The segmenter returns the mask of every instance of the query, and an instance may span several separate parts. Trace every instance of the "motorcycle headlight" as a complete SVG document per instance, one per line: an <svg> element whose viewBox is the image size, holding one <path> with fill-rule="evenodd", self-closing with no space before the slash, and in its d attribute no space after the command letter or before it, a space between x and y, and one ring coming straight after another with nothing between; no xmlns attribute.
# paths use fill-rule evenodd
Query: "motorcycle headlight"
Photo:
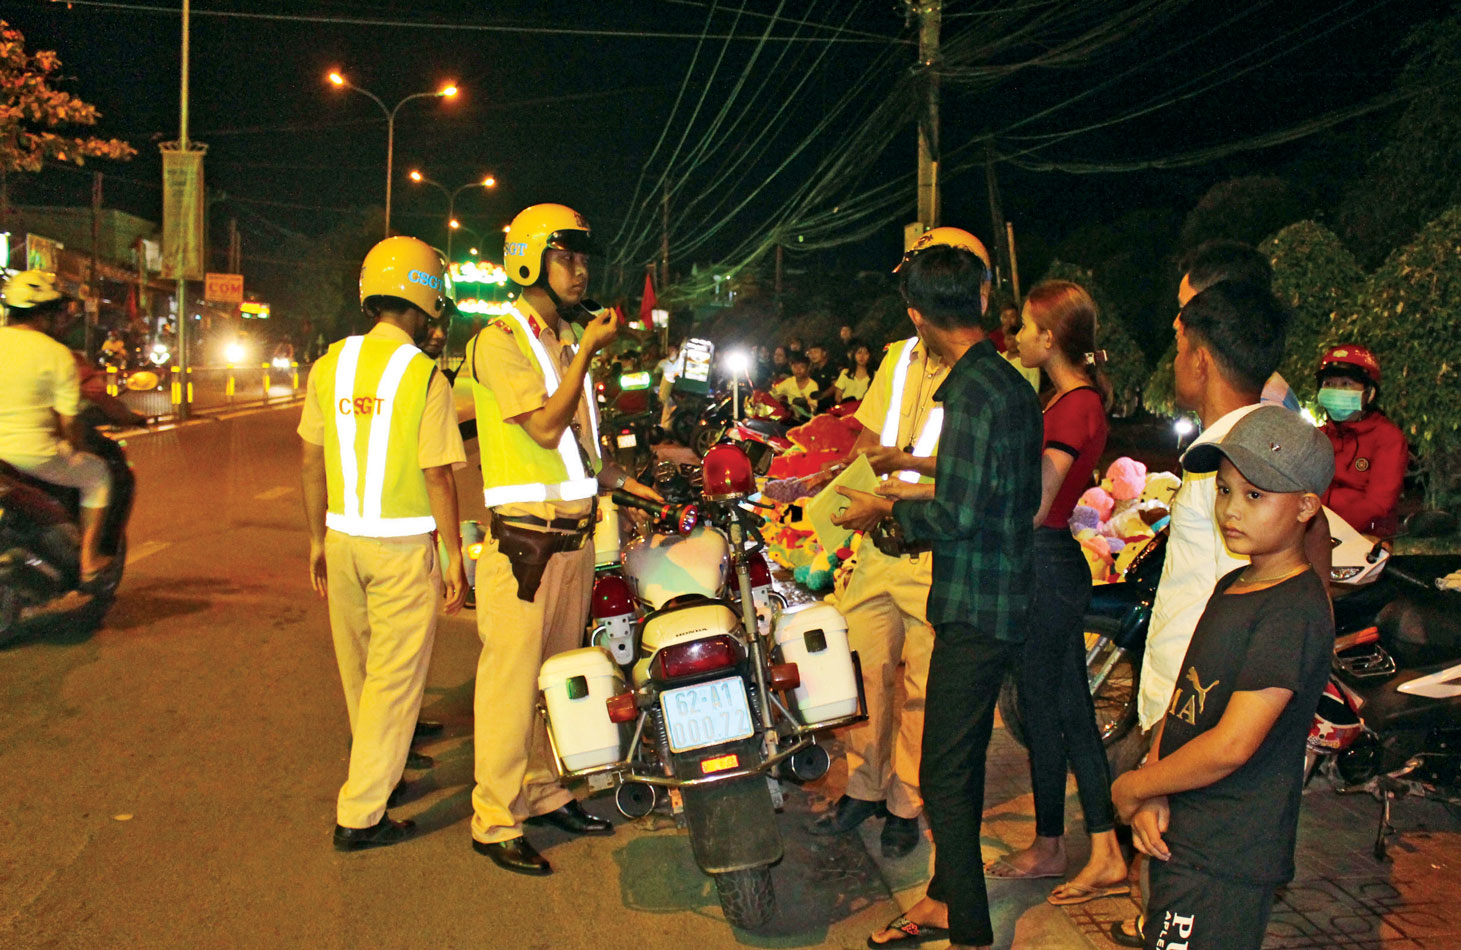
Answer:
<svg viewBox="0 0 1461 950"><path fill-rule="evenodd" d="M1362 567L1348 566L1346 567L1335 567L1331 569L1331 580L1335 582L1345 582L1351 580L1364 571Z"/></svg>

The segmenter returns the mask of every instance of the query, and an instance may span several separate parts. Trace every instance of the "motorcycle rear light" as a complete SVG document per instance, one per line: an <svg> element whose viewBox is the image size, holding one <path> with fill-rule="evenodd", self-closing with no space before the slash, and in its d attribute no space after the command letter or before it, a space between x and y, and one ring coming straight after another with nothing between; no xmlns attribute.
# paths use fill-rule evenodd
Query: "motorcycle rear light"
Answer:
<svg viewBox="0 0 1461 950"><path fill-rule="evenodd" d="M752 587L759 587L770 586L772 582L771 572L767 561L759 552L750 556L748 560L748 570Z"/></svg>
<svg viewBox="0 0 1461 950"><path fill-rule="evenodd" d="M624 723L634 721L638 714L635 693L623 693L611 697L606 700L606 706L610 720L615 723Z"/></svg>
<svg viewBox="0 0 1461 950"><path fill-rule="evenodd" d="M739 763L738 754L728 754L707 759L701 761L702 774L710 774L736 768Z"/></svg>
<svg viewBox="0 0 1461 950"><path fill-rule="evenodd" d="M799 668L795 662L772 665L769 669L769 679L768 684L771 689L779 691L793 690L800 686L800 679Z"/></svg>
<svg viewBox="0 0 1461 950"><path fill-rule="evenodd" d="M666 647L657 654L656 660L663 678L673 679L717 671L733 666L742 659L742 650L735 637L724 634Z"/></svg>

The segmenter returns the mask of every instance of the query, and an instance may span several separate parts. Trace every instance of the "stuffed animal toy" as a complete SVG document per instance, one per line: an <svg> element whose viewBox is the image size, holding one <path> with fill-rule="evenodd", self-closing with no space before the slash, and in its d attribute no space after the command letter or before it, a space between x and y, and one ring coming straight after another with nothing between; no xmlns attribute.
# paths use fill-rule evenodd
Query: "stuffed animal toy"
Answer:
<svg viewBox="0 0 1461 950"><path fill-rule="evenodd" d="M1083 530L1095 531L1099 529L1101 518L1097 510L1087 505L1078 504L1074 509L1069 522L1070 527L1073 533Z"/></svg>
<svg viewBox="0 0 1461 950"><path fill-rule="evenodd" d="M1114 460L1107 470L1105 481L1109 483L1109 492L1117 502L1139 499L1147 485L1147 469L1145 464L1129 457L1124 456Z"/></svg>
<svg viewBox="0 0 1461 950"><path fill-rule="evenodd" d="M1078 504L1094 509L1097 513L1100 521L1104 522L1110 518L1115 504L1115 499L1111 493L1100 487L1092 487L1084 492L1080 497Z"/></svg>

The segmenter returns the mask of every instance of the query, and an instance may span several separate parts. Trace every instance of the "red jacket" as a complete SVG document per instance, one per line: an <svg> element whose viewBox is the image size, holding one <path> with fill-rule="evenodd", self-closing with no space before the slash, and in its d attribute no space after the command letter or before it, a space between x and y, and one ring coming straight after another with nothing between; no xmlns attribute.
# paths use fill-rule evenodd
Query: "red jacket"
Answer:
<svg viewBox="0 0 1461 950"><path fill-rule="evenodd" d="M1357 419L1341 423L1327 422L1321 429L1329 437L1335 453L1336 474L1329 490L1323 495L1323 502L1359 531L1372 535L1391 536L1397 531L1396 509L1408 460L1407 442L1400 428L1379 411L1369 411Z"/></svg>

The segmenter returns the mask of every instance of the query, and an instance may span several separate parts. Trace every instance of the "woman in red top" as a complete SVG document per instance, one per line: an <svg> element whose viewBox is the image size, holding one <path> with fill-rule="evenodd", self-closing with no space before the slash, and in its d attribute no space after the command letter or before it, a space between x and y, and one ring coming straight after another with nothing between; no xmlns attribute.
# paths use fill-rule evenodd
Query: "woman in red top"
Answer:
<svg viewBox="0 0 1461 950"><path fill-rule="evenodd" d="M1365 346L1343 345L1330 349L1321 359L1317 373L1320 388L1317 400L1328 418L1322 428L1334 447L1336 467L1334 480L1321 501L1359 531L1377 537L1392 537L1397 531L1396 509L1408 460L1408 446L1402 431L1377 408L1381 373L1378 361Z"/></svg>
<svg viewBox="0 0 1461 950"><path fill-rule="evenodd" d="M1082 872L1053 890L1047 900L1054 904L1072 904L1127 891L1127 868L1116 840L1109 767L1097 725L1087 680L1083 617L1091 596L1092 576L1068 523L1077 499L1088 486L1107 439L1106 400L1096 363L1105 358L1095 347L1097 309L1090 295L1076 283L1049 280L1034 287L1025 302L1021 327L1014 341L1024 367L1043 369L1056 390L1045 409L1041 507L1034 520L1039 596L1033 599L1018 682L1020 706L1030 757L1037 837L1032 845L986 866L989 876L1009 878L1064 877L1068 864L1063 842L1067 764L1075 774L1092 855Z"/></svg>

